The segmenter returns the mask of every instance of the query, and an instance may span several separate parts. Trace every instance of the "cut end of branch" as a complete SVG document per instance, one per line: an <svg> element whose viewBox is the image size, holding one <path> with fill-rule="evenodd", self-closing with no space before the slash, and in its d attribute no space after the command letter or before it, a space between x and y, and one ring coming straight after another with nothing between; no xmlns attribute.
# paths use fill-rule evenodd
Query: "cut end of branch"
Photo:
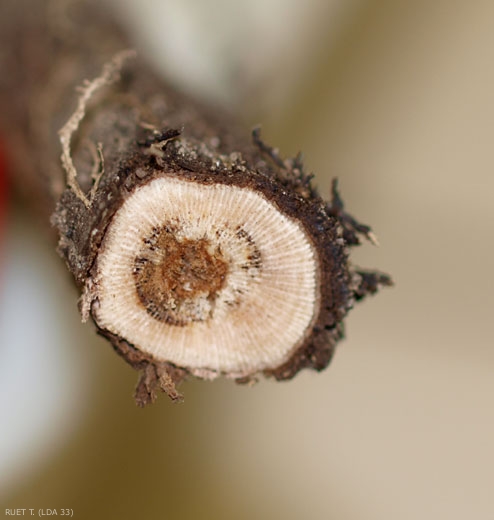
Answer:
<svg viewBox="0 0 494 520"><path fill-rule="evenodd" d="M317 288L320 268L311 240L299 224L286 216L263 196L251 190L217 183L208 185L165 176L136 189L117 212L106 234L97 263L97 302L92 313L98 326L122 337L160 362L169 362L199 376L205 373L241 378L276 367L285 362L304 341L318 311L319 296Z"/></svg>
<svg viewBox="0 0 494 520"><path fill-rule="evenodd" d="M61 132L68 188L65 196L70 205L80 199L90 211L83 215L85 243L73 241L73 228L79 226L81 203L75 204L69 220L62 209L55 220L62 233L60 250L67 256L78 281L86 289L80 303L83 320L91 316L101 334L110 339L117 351L132 365L143 372L135 394L139 406L153 402L159 389L176 401L182 399L174 385L187 375L210 380L222 375L240 382L255 381L260 373L280 380L291 378L303 368L322 370L330 363L336 344L343 336L342 321L354 302L388 284L383 274L355 272L348 262L348 248L359 243L362 235L374 243L378 242L370 227L360 223L347 213L334 181L331 202L323 201L311 183L312 176L305 173L302 158L282 159L278 151L262 142L258 128L253 133L255 151L247 162L239 151L223 155L207 141L185 137L179 127L161 128L140 123L144 139L138 134L124 142L132 149L120 163L109 154L104 164L101 144L90 146L92 188L82 194L70 156L70 141L85 113L87 103L95 90L115 80L123 58L111 63L99 78L83 86L78 109Z"/></svg>
<svg viewBox="0 0 494 520"><path fill-rule="evenodd" d="M322 370L331 360L335 346L343 336L342 321L354 302L392 282L382 273L354 271L348 263L348 247L359 243L358 234L374 239L371 228L359 223L345 211L334 182L332 203L324 202L310 185L310 176L305 175L301 159L282 161L275 150L263 145L257 132L256 143L282 171L277 178L246 169L240 159L236 162L200 157L201 151L188 152L187 141L183 139L167 147L169 139L157 134L159 154L146 155L146 150L156 144L155 139L145 143L144 157L164 169L142 174L142 167L135 170L133 185L111 218L100 243L83 300L82 310L90 313L99 330L134 367L144 369L136 391L136 401L140 406L154 401L160 388L174 400L182 399L174 385L188 374L203 379L213 379L221 375L243 382L254 381L262 374L281 380L291 378L303 368ZM165 170L177 157L185 166L183 170ZM179 371L180 377L170 376L170 366Z"/></svg>

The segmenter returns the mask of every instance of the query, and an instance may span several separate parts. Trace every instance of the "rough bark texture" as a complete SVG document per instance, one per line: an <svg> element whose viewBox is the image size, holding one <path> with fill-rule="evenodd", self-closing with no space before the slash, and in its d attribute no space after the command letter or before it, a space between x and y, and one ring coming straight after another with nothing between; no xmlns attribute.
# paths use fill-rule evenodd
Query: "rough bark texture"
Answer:
<svg viewBox="0 0 494 520"><path fill-rule="evenodd" d="M335 184L331 202L323 201L311 184L311 177L305 174L300 159L282 160L275 151L263 143L257 130L251 136L220 110L193 101L171 88L139 58L123 52L130 47L124 35L100 5L76 0L52 1L4 0L0 5L0 88L1 130L15 168L15 184L47 220L49 215L59 234L59 250L82 293L80 305L84 320L91 317L94 304L95 265L106 231L116 212L135 190L154 179L165 175L204 184L218 183L248 188L260 193L290 218L300 222L318 254L320 304L310 328L288 362L263 372L280 380L291 378L302 368L323 369L328 365L337 342L342 336L342 319L356 300L392 282L382 273L353 271L348 262L348 247L359 243L359 234L372 239L371 229L357 222L345 212ZM189 374L186 368L157 361L123 338L97 325L99 333L108 339L118 353L142 374L136 393L138 405L153 401L159 387L175 400L181 399L174 386ZM253 375L238 379L243 382L252 381Z"/></svg>

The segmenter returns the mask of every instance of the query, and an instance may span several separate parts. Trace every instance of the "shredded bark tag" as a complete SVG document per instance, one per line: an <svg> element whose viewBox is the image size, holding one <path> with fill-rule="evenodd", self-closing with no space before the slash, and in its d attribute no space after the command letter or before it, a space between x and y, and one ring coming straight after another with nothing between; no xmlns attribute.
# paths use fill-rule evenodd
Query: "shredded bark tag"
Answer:
<svg viewBox="0 0 494 520"><path fill-rule="evenodd" d="M287 160L263 141L258 127L250 135L223 111L197 102L170 87L130 50L124 33L95 1L59 0L52 3L6 0L0 6L0 14L13 21L0 38L17 56L0 55L0 66L13 72L0 83L0 107L8 146L18 164L22 183L30 186L42 214L52 213L51 221L59 233L58 249L82 294L80 304L83 320L90 319L122 358L142 373L134 396L139 407L154 401L161 390L176 402L182 399L175 387L190 375L204 379L226 376L242 384L256 381L260 373L281 380L291 378L303 368L322 370L329 364L337 343L343 336L343 319L355 302L393 282L387 274L351 267L349 249L360 244L362 236L376 244L373 231L346 212L334 180L331 201L322 199L305 170L301 155ZM60 25L51 19L56 8L62 15Z"/></svg>

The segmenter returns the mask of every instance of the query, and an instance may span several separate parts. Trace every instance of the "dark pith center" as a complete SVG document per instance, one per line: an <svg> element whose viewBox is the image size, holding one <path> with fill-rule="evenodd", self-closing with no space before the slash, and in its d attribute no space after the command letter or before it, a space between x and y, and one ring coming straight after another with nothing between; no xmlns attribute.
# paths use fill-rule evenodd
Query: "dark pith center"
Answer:
<svg viewBox="0 0 494 520"><path fill-rule="evenodd" d="M178 239L174 230L168 228L154 229L152 234L144 240L144 245L140 253L135 259L134 274L136 290L140 300L147 312L157 319L178 326L183 326L193 321L204 321L211 317L217 295L224 285L228 271L228 264L218 248L213 249L208 239L202 238L195 240L184 238Z"/></svg>

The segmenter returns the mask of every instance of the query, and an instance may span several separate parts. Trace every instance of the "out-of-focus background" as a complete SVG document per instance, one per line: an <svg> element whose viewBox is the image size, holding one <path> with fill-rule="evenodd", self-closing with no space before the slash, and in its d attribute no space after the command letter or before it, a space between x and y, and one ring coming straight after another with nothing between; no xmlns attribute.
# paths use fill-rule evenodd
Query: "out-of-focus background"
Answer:
<svg viewBox="0 0 494 520"><path fill-rule="evenodd" d="M153 406L138 410L131 397L137 376L90 327L79 324L75 291L58 258L33 221L18 208L10 212L1 250L0 338L0 518L7 508L71 508L78 519L250 518L380 520L494 518L494 342L492 333L494 228L494 4L488 0L351 0L253 0L243 3L221 0L115 1L142 48L153 54L156 64L178 83L243 111L248 126L262 121L264 138L290 156L303 149L308 169L314 171L321 192L328 195L331 177L338 176L344 201L357 218L372 225L381 242L379 249L366 244L353 254L356 263L392 273L397 286L356 307L347 320L347 339L341 343L330 368L321 374L306 371L287 384L263 381L251 389L226 381L185 383L186 404L172 405L164 396Z"/></svg>

